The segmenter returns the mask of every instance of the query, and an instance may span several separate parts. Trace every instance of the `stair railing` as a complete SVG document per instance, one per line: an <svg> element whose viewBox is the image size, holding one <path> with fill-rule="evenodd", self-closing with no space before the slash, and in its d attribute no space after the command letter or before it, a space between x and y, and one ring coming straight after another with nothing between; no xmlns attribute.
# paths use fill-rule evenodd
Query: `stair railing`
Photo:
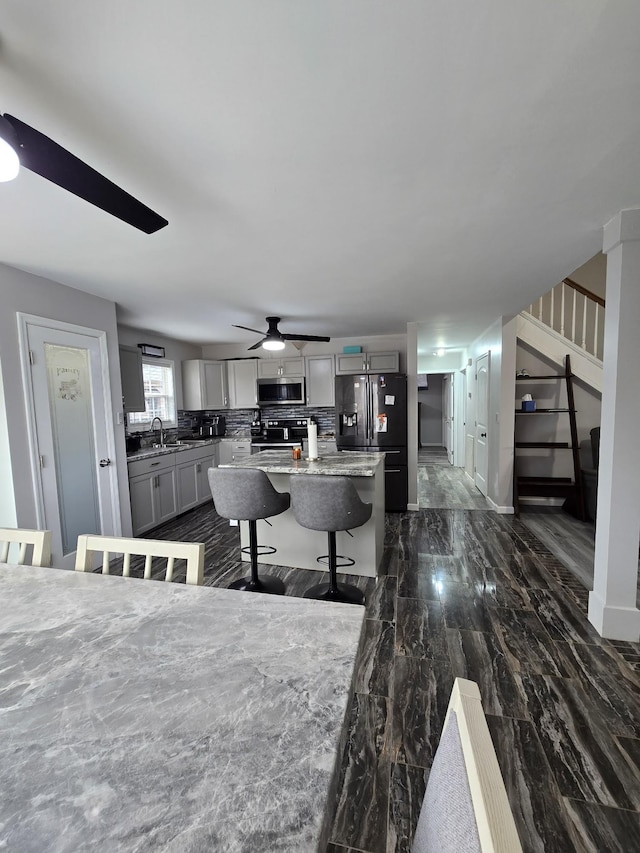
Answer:
<svg viewBox="0 0 640 853"><path fill-rule="evenodd" d="M577 346L599 359L603 358L604 324L604 316L605 300L567 277L551 290L529 306L525 311L540 322L554 330Z"/></svg>

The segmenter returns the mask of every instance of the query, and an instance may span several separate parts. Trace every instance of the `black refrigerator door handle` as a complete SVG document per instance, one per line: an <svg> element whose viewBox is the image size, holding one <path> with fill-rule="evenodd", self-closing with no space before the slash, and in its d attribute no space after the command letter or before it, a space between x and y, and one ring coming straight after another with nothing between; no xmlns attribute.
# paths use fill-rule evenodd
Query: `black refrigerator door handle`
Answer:
<svg viewBox="0 0 640 853"><path fill-rule="evenodd" d="M373 384L370 379L367 384L369 391L369 441L373 443L374 432L373 421Z"/></svg>

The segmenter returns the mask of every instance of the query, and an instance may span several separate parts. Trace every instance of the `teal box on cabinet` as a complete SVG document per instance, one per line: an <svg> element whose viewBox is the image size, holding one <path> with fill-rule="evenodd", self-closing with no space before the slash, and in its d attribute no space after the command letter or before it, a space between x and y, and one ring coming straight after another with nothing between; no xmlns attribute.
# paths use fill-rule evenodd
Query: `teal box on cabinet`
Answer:
<svg viewBox="0 0 640 853"><path fill-rule="evenodd" d="M362 351L362 347L360 346L343 346L343 353L347 354L348 353L361 353Z"/></svg>

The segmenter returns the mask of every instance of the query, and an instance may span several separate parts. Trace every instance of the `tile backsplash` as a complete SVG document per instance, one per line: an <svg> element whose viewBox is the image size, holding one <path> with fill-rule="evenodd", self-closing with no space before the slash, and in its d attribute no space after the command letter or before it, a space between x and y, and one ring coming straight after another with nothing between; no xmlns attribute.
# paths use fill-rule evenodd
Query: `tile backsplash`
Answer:
<svg viewBox="0 0 640 853"><path fill-rule="evenodd" d="M295 405L293 406L283 406L261 407L261 417L263 421L270 419L297 418L312 417L318 425L319 434L334 433L335 429L335 409L331 407L318 407L314 408ZM224 416L226 420L227 433L242 429L249 429L255 408L247 409L195 411L178 410L178 425L180 430L188 430L195 426L201 417L217 415Z"/></svg>

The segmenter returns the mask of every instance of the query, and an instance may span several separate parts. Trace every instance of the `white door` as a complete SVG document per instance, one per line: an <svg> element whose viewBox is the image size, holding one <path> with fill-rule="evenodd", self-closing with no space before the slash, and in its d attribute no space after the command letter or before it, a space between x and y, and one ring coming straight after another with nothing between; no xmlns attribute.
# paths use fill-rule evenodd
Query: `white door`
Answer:
<svg viewBox="0 0 640 853"><path fill-rule="evenodd" d="M488 434L489 354L489 352L476 360L476 423L475 446L475 485L485 497L487 493L488 465Z"/></svg>
<svg viewBox="0 0 640 853"><path fill-rule="evenodd" d="M115 463L115 444L109 388L105 333L35 317L20 316L21 350L25 388L28 407L29 433L38 527L52 530L52 565L62 568L74 568L77 535L88 533L119 534L120 530Z"/></svg>
<svg viewBox="0 0 640 853"><path fill-rule="evenodd" d="M471 381L470 366L467 370L465 386L464 415L465 468L465 473L473 482L475 478L475 461L474 456L475 434L475 424L473 416L473 406L474 402L472 396L475 389L475 384Z"/></svg>
<svg viewBox="0 0 640 853"><path fill-rule="evenodd" d="M443 409L444 431L444 443L449 463L454 466L454 434L453 430L454 412L454 374L444 376L443 391Z"/></svg>

